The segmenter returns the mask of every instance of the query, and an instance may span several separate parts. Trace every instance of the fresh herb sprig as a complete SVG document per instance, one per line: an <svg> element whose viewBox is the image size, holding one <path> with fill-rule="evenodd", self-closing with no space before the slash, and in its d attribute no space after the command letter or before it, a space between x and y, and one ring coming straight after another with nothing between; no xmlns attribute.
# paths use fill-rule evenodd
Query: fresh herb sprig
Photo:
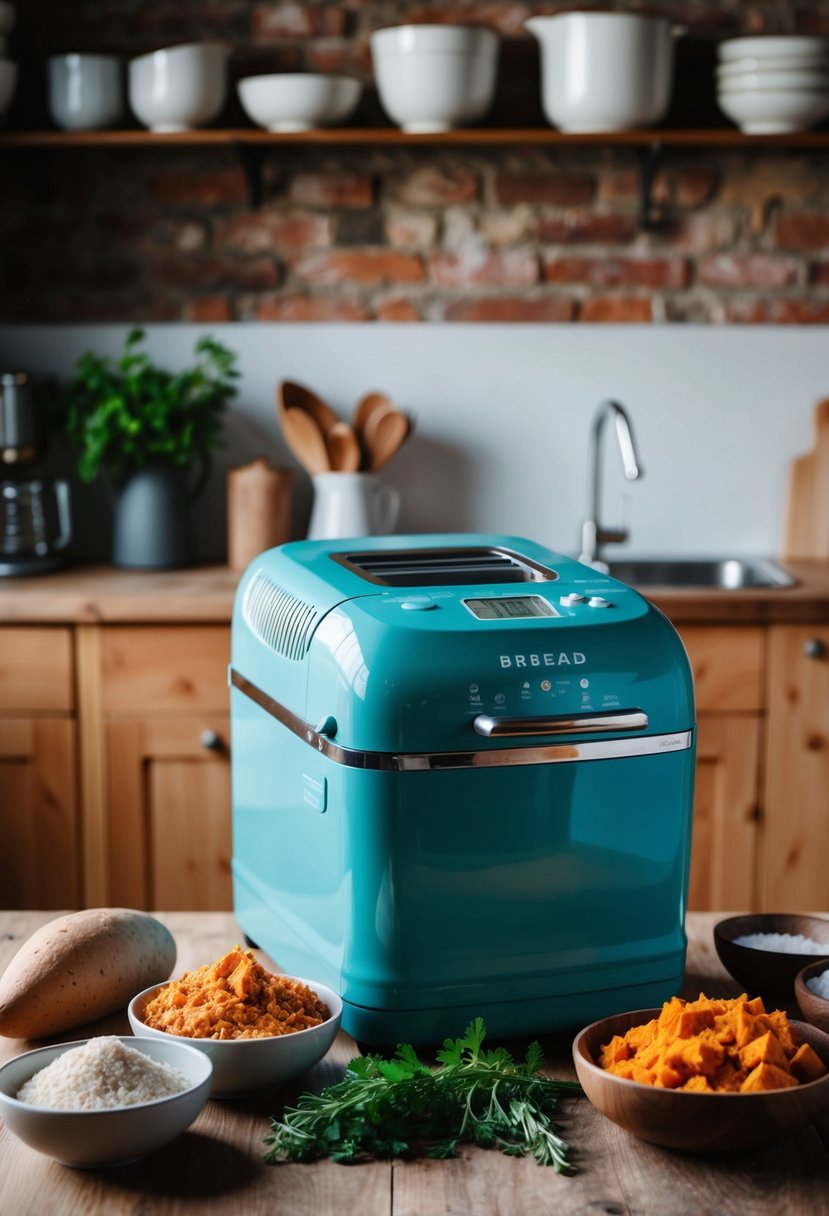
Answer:
<svg viewBox="0 0 829 1216"><path fill-rule="evenodd" d="M455 1157L459 1143L469 1142L519 1157L532 1153L539 1165L552 1165L559 1173L572 1169L569 1146L560 1138L551 1117L559 1095L582 1092L579 1083L551 1080L539 1074L545 1060L538 1042L532 1042L523 1061L515 1062L506 1048L482 1049L486 1028L480 1016L471 1022L462 1038L446 1039L436 1058L441 1066L434 1070L420 1060L411 1044L400 1045L391 1059L369 1054L352 1060L342 1081L323 1090L321 1094L302 1093L295 1108L286 1108L281 1120L273 1119L266 1162L309 1161L327 1157L341 1163L354 1163L370 1157L387 1158L424 1154L437 1158Z"/></svg>

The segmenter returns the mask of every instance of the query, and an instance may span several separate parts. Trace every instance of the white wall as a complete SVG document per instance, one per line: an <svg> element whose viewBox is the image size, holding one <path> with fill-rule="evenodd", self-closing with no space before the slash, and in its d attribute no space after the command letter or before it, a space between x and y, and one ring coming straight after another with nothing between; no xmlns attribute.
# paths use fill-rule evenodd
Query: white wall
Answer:
<svg viewBox="0 0 829 1216"><path fill-rule="evenodd" d="M776 553L782 532L788 462L812 446L812 412L815 401L829 394L829 332L826 328L483 325L278 325L148 326L149 349L167 367L184 366L200 333L210 331L238 353L243 374L239 399L227 427L228 447L219 456L209 492L198 513L204 558L221 557L224 541L223 468L263 453L280 463L293 463L279 436L274 406L274 386L281 377L305 381L347 416L360 394L373 388L383 389L417 416L417 432L384 474L402 490L404 505L399 530L487 530L526 535L565 551L577 550L584 507L590 424L598 402L609 395L624 404L632 415L646 476L638 483L623 482L611 428L607 429L604 523L616 523L622 494L630 497L631 553ZM0 367L68 375L83 350L117 353L127 326L0 327ZM300 475L296 527L302 529L310 498L308 478Z"/></svg>

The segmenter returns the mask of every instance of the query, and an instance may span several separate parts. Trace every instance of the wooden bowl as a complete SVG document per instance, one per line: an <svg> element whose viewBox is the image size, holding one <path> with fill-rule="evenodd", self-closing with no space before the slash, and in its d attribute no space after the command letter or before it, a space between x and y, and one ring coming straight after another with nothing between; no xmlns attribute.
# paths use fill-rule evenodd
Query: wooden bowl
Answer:
<svg viewBox="0 0 829 1216"><path fill-rule="evenodd" d="M797 1003L806 1021L817 1027L825 1033L829 1033L829 1000L820 996L808 986L807 981L824 972L829 970L829 962L825 959L814 961L796 975L794 987Z"/></svg>
<svg viewBox="0 0 829 1216"><path fill-rule="evenodd" d="M714 940L717 953L724 967L749 995L779 994L790 1000L796 975L806 966L822 956L813 954L791 954L737 945L734 938L756 933L774 933L800 935L826 945L825 957L829 958L829 919L808 915L779 913L735 916L720 922L714 927Z"/></svg>
<svg viewBox="0 0 829 1216"><path fill-rule="evenodd" d="M829 1073L815 1081L781 1090L745 1093L700 1093L660 1088L618 1077L596 1065L599 1049L616 1035L623 1035L632 1027L646 1023L660 1014L659 1008L624 1013L595 1022L580 1032L573 1043L573 1057L578 1078L590 1102L610 1120L641 1139L667 1147L706 1153L729 1152L766 1145L804 1126L829 1110ZM829 1035L808 1023L790 1022L799 1040L808 1042L829 1069Z"/></svg>

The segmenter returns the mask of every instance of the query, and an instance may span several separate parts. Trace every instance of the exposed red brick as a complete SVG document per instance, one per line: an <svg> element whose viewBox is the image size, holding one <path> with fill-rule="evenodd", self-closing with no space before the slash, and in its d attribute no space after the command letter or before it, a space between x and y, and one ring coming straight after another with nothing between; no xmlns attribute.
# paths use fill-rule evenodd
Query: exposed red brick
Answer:
<svg viewBox="0 0 829 1216"><path fill-rule="evenodd" d="M736 288L747 287L775 289L791 285L797 281L798 263L795 259L769 254L757 254L737 255L721 253L702 260L697 268L699 281L709 286Z"/></svg>
<svg viewBox="0 0 829 1216"><path fill-rule="evenodd" d="M794 325L829 324L829 300L818 300L810 298L798 298L796 299L763 299L729 301L726 307L726 317L729 322L757 324L790 324Z"/></svg>
<svg viewBox="0 0 829 1216"><path fill-rule="evenodd" d="M605 297L597 296L586 301L581 308L577 319L582 322L599 323L646 323L653 321L653 311L650 299L641 297Z"/></svg>
<svg viewBox="0 0 829 1216"><path fill-rule="evenodd" d="M227 297L207 297L192 299L187 306L187 316L189 321L196 323L220 323L231 322L234 318L233 301Z"/></svg>
<svg viewBox="0 0 829 1216"><path fill-rule="evenodd" d="M216 229L215 242L217 246L235 249L250 253L278 249L305 248L331 245L331 222L329 217L311 213L254 212L238 215L219 224Z"/></svg>
<svg viewBox="0 0 829 1216"><path fill-rule="evenodd" d="M470 170L463 167L448 169L433 165L424 165L403 178L391 182L388 189L389 196L395 201L411 207L443 207L472 201L478 197L480 185L477 176Z"/></svg>
<svg viewBox="0 0 829 1216"><path fill-rule="evenodd" d="M367 248L315 253L296 259L292 264L297 277L307 282L317 284L340 284L351 282L365 284L373 284L403 282L419 282L425 277L421 260L413 255L381 248Z"/></svg>
<svg viewBox="0 0 829 1216"><path fill-rule="evenodd" d="M371 78L372 62L369 44L366 40L354 39L347 41L333 38L329 40L315 40L304 45L305 62L309 70L331 74L338 74L356 75L362 78Z"/></svg>
<svg viewBox="0 0 829 1216"><path fill-rule="evenodd" d="M779 216L776 225L776 242L779 247L797 250L809 250L829 247L829 212L810 212L808 213L785 213Z"/></svg>
<svg viewBox="0 0 829 1216"><path fill-rule="evenodd" d="M376 307L376 319L386 322L417 322L422 319L421 314L412 302L405 298L396 297L385 300Z"/></svg>
<svg viewBox="0 0 829 1216"><path fill-rule="evenodd" d="M772 156L758 160L753 158L748 162L731 167L724 175L720 196L723 203L748 208L751 215L751 227L754 232L762 232L772 207L782 202L786 207L793 205L797 207L813 198L820 192L822 177L808 161Z"/></svg>
<svg viewBox="0 0 829 1216"><path fill-rule="evenodd" d="M572 300L557 296L547 298L529 299L522 297L494 297L471 300L449 301L444 310L444 320L454 322L515 322L528 323L541 322L556 323L572 321L575 311L575 306Z"/></svg>
<svg viewBox="0 0 829 1216"><path fill-rule="evenodd" d="M599 201L614 204L624 203L633 205L638 203L641 186L641 175L640 170L632 166L622 168L610 167L603 169L598 176L597 197Z"/></svg>
<svg viewBox="0 0 829 1216"><path fill-rule="evenodd" d="M670 169L664 172L670 199L679 206L685 208L697 208L702 206L712 198L718 185L719 175L714 169L702 166Z"/></svg>
<svg viewBox="0 0 829 1216"><path fill-rule="evenodd" d="M330 296L292 296L266 298L259 303L255 313L260 321L303 322L359 322L368 320L370 316L368 308L354 301Z"/></svg>
<svg viewBox="0 0 829 1216"><path fill-rule="evenodd" d="M486 210L480 217L478 226L481 234L489 245L499 247L519 244L534 238L537 227L537 219L532 208L525 206L517 206L512 208Z"/></svg>
<svg viewBox="0 0 829 1216"><path fill-rule="evenodd" d="M456 289L472 285L513 288L533 286L539 279L539 267L537 254L532 249L523 248L499 251L482 251L474 249L467 253L436 252L429 260L430 277L442 288Z"/></svg>
<svg viewBox="0 0 829 1216"><path fill-rule="evenodd" d="M492 2L485 0L475 0L475 3L448 5L438 4L421 6L408 10L405 17L406 22L421 24L436 24L440 23L470 25L485 25L508 37L524 34L524 21L535 11L540 11L538 5L533 5L531 10L527 5L504 0Z"/></svg>
<svg viewBox="0 0 829 1216"><path fill-rule="evenodd" d="M424 249L434 245L437 233L437 218L434 214L393 212L387 217L385 231L390 245L397 247Z"/></svg>
<svg viewBox="0 0 829 1216"><path fill-rule="evenodd" d="M290 38L308 38L323 35L341 35L345 28L345 10L340 6L309 3L282 3L282 4L256 7L251 17L251 29L254 36L260 40Z"/></svg>
<svg viewBox="0 0 829 1216"><path fill-rule="evenodd" d="M157 260L151 267L152 278L159 282L182 289L202 291L220 288L257 291L271 289L279 284L281 276L276 261L265 257L238 259L215 257L194 257Z"/></svg>
<svg viewBox="0 0 829 1216"><path fill-rule="evenodd" d="M689 280L689 266L685 259L604 259L565 257L550 259L545 265L545 276L547 280L555 282L587 284L597 287L642 286L667 289L673 289L685 286Z"/></svg>
<svg viewBox="0 0 829 1216"><path fill-rule="evenodd" d="M248 192L244 173L241 168L234 168L210 170L196 170L191 168L164 170L153 175L146 185L151 196L161 203L172 205L195 205L212 206L244 202Z"/></svg>
<svg viewBox="0 0 829 1216"><path fill-rule="evenodd" d="M636 216L619 213L594 213L586 212L568 212L561 216L550 216L542 218L538 226L537 235L541 242L556 244L598 243L605 244L620 244L629 242L637 236L638 226Z"/></svg>
<svg viewBox="0 0 829 1216"><path fill-rule="evenodd" d="M700 212L685 217L678 223L669 228L664 239L670 242L677 250L698 253L732 246L738 237L738 222L735 216L727 212L713 210Z"/></svg>
<svg viewBox="0 0 829 1216"><path fill-rule="evenodd" d="M301 205L315 207L368 207L372 205L373 199L372 180L370 174L334 172L330 173L298 173L290 181L288 192L290 198Z"/></svg>
<svg viewBox="0 0 829 1216"><path fill-rule="evenodd" d="M523 203L569 206L586 203L593 197L595 190L594 177L584 174L559 172L521 171L521 172L500 172L496 179L496 197L499 203L511 205Z"/></svg>
<svg viewBox="0 0 829 1216"><path fill-rule="evenodd" d="M811 270L810 281L816 285L823 286L829 286L829 262L822 261L816 264Z"/></svg>

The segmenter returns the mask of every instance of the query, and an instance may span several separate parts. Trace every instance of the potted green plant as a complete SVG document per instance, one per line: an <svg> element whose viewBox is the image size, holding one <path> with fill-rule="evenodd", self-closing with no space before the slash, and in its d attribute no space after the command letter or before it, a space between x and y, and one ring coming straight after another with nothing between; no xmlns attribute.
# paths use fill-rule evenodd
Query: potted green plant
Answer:
<svg viewBox="0 0 829 1216"><path fill-rule="evenodd" d="M190 564L195 558L195 541L190 506L207 481L210 454L221 442L223 418L230 400L236 395L236 355L210 336L201 337L195 346L196 364L176 373L155 366L144 348L145 331L135 327L127 336L123 351L116 360L86 352L78 361L74 377L62 401L64 431L78 450L78 474L87 483L105 473L115 493L113 559L116 565L143 568L167 568Z"/></svg>

